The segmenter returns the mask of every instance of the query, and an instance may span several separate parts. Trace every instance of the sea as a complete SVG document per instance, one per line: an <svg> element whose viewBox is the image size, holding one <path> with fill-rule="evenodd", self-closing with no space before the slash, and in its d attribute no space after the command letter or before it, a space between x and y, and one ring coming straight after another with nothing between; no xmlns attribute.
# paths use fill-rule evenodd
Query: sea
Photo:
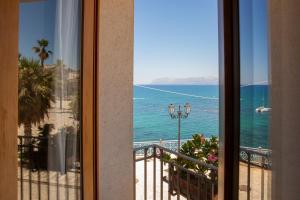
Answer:
<svg viewBox="0 0 300 200"><path fill-rule="evenodd" d="M178 131L178 119L172 119L168 112L168 104L174 104L177 111L180 104L183 110L184 103L191 104L191 111L187 118L181 120L181 139L191 139L193 134L202 134L206 137L219 136L219 85L134 85L134 142L141 142L165 140L176 140ZM241 95L240 99L241 105L240 117L241 115L240 126L240 146L269 148L269 123L271 112L257 113L255 109L261 106L270 107L269 94L269 85L248 85L246 86L241 86Z"/></svg>

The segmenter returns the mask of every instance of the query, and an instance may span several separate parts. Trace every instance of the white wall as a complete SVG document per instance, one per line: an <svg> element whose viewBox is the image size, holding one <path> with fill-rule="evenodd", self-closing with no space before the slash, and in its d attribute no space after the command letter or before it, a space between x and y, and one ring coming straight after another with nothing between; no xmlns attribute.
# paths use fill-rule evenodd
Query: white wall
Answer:
<svg viewBox="0 0 300 200"><path fill-rule="evenodd" d="M270 61L272 81L272 119L271 140L273 152L273 165L272 200L300 200L300 0L269 0L270 40Z"/></svg>

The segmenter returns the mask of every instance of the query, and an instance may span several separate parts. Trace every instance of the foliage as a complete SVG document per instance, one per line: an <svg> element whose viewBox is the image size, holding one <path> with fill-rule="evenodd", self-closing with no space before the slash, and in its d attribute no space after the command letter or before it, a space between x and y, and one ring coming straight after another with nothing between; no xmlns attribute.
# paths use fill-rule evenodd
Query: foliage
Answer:
<svg viewBox="0 0 300 200"><path fill-rule="evenodd" d="M51 103L55 102L54 91L54 80L53 71L49 69L45 69L41 67L38 60L30 59L24 57L20 57L19 62L19 85L18 89L19 103L19 125L24 124L25 128L25 135L31 135L31 126L32 124L36 125L43 121L45 117L48 117L48 111L51 107Z"/></svg>
<svg viewBox="0 0 300 200"><path fill-rule="evenodd" d="M192 140L189 140L182 145L180 150L180 154L181 153L187 156L198 160L204 163L212 165L216 167L218 167L218 141L217 137L213 136L210 138L206 138L201 134L197 134L193 135ZM192 162L182 158L178 157L178 158L173 159L176 163L188 169L203 173L207 173L209 171L208 168L202 165L196 164Z"/></svg>
<svg viewBox="0 0 300 200"><path fill-rule="evenodd" d="M49 58L49 57L52 53L53 52L46 49L47 48L49 43L48 40L44 39L40 39L42 40L37 40L38 46L32 48L34 52L38 54L39 58L40 58L41 66L44 67L44 61Z"/></svg>
<svg viewBox="0 0 300 200"><path fill-rule="evenodd" d="M170 161L171 159L171 158L170 154L164 152L162 155L162 160L165 161ZM167 163L163 162L165 166L165 164Z"/></svg>

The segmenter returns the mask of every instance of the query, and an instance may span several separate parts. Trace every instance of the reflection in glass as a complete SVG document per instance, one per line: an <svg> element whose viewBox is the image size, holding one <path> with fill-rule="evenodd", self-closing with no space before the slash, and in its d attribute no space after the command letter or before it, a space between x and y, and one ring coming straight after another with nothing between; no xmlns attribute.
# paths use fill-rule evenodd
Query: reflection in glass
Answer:
<svg viewBox="0 0 300 200"><path fill-rule="evenodd" d="M81 163L80 159L81 117L80 107L81 101L80 87L81 59L81 0L75 0L35 0L37 1L20 2L19 47L19 114L18 147L19 164L18 173L18 199L81 199Z"/></svg>
<svg viewBox="0 0 300 200"><path fill-rule="evenodd" d="M240 162L239 199L256 200L270 199L271 179L271 168L269 138L269 121L271 114L271 110L269 94L270 87L268 63L267 13L267 0L240 0L240 64L241 68L240 105L240 142L241 146L240 153Z"/></svg>

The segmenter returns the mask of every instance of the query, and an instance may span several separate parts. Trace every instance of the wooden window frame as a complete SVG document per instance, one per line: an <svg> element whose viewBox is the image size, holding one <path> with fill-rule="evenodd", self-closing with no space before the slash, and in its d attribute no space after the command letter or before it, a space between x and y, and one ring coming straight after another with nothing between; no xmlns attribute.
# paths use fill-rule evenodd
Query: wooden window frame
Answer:
<svg viewBox="0 0 300 200"><path fill-rule="evenodd" d="M220 36L219 40L220 48L220 128L220 153L219 182L219 200L234 200L238 199L239 161L238 162L239 148L240 116L240 77L239 54L239 21L238 0L219 0L219 22ZM82 127L83 131L82 140L82 172L83 176L82 181L82 195L83 199L89 200L97 199L97 151L97 91L97 82L98 26L98 21L99 15L98 8L99 0L83 0L83 16L82 81ZM17 76L17 63L13 64L17 57L17 35L18 20L11 18L8 14L18 17L18 13L19 1L14 0L10 0L9 3L1 3L3 9L10 12L1 12L1 25L7 23L13 28L5 30L12 32L10 38L5 38L0 41L9 40L5 44L14 45L15 49L7 46L5 55L7 55L2 64L8 64L8 67L3 68L3 72L14 72L13 76L11 80L15 80ZM17 127L16 112L13 118L8 118L7 127L11 129L0 132L0 137L10 135L4 140L0 141L0 145L4 143L9 146L16 146L16 134L8 134ZM5 195L2 199L16 199L17 181L15 178L15 184L0 184L0 193ZM16 166L7 166L13 164L9 162L5 163L9 155L16 160L16 149L0 156L0 163L1 168L8 169L12 172L17 173ZM13 103L0 101L0 106L7 105L12 106L11 112L17 111L17 99L15 93L8 97ZM16 88L18 83L10 80L11 88ZM8 180L10 173L6 175L2 176L3 181ZM0 32L0 37L7 37L7 34ZM9 80L8 76L3 80ZM4 99L3 94L0 100ZM15 191L13 195L11 191Z"/></svg>
<svg viewBox="0 0 300 200"><path fill-rule="evenodd" d="M82 131L82 151L81 155L82 165L82 199L87 200L96 200L98 196L97 191L97 173L97 150L98 152L97 143L97 98L97 88L98 44L98 0L83 0L82 17L83 24L82 25L82 89Z"/></svg>
<svg viewBox="0 0 300 200"><path fill-rule="evenodd" d="M18 193L17 178L17 130L18 96L17 92L18 84L18 50L19 4L20 0L10 0L8 1L0 1L0 46L0 57L2 61L0 68L0 91L3 93L0 96L0 152L0 172L2 179L0 183L0 199L6 199L17 200ZM82 94L82 104L81 108L82 112L82 138L81 147L82 175L81 184L82 190L81 194L83 200L97 200L97 128L96 124L97 118L97 69L98 33L98 0L82 0L82 66L81 74L82 80L81 88Z"/></svg>
<svg viewBox="0 0 300 200"><path fill-rule="evenodd" d="M239 41L240 37L239 26L239 0L219 0L218 4L219 8L219 62L220 96L220 144L219 184L219 192L218 196L219 200L238 200L239 196L239 159L240 137L240 45Z"/></svg>
<svg viewBox="0 0 300 200"><path fill-rule="evenodd" d="M18 32L19 10L19 0L11 0L7 1L1 0L0 3L0 57L1 61L0 66L0 93L1 91L0 100L0 175L1 179L0 184L0 199L17 199L17 138L18 116L18 42Z"/></svg>

